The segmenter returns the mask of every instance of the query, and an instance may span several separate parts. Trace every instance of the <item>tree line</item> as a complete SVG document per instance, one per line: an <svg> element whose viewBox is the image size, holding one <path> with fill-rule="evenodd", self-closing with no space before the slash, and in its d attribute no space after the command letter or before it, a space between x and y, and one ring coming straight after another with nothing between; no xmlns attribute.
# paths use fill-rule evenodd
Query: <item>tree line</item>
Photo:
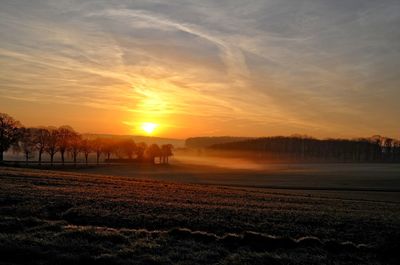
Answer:
<svg viewBox="0 0 400 265"><path fill-rule="evenodd" d="M206 148L212 146L212 145L221 144L232 142L238 142L247 140L251 139L255 139L254 138L246 137L241 137L221 136L213 136L211 137L191 137L186 139L185 142L185 146L188 148L197 149L202 148Z"/></svg>
<svg viewBox="0 0 400 265"><path fill-rule="evenodd" d="M43 153L49 156L50 164L53 165L55 156L58 154L63 165L66 161L67 154L71 158L73 163L76 164L79 156L83 155L86 164L88 164L89 154L95 154L96 158L96 163L99 164L102 156L106 162L134 161L155 163L157 158L160 163L169 163L169 157L173 155L172 151L173 147L171 144L165 144L160 146L156 144L147 145L145 142L135 143L133 139L127 137L123 138L85 137L77 132L70 126L53 127L51 126L47 127L27 128L6 113L0 113L0 162L3 162L3 153L10 149L23 154L27 163L36 153L38 165L42 164ZM118 159L111 159L112 155Z"/></svg>
<svg viewBox="0 0 400 265"><path fill-rule="evenodd" d="M274 160L313 161L357 162L400 162L400 141L395 139L378 136L374 136L370 138L351 139L317 139L306 136L294 136L290 137L279 136L275 137L269 137L252 139L241 141L211 145L210 149L232 152L240 151L258 154L258 156Z"/></svg>

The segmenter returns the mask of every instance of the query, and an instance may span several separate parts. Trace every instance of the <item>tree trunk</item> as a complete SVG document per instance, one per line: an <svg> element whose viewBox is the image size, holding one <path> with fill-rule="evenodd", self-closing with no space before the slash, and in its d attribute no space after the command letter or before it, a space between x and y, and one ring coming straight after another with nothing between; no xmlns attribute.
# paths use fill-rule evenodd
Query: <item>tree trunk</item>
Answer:
<svg viewBox="0 0 400 265"><path fill-rule="evenodd" d="M3 152L5 151L1 150L0 151L0 162L2 162L4 157L3 156Z"/></svg>
<svg viewBox="0 0 400 265"><path fill-rule="evenodd" d="M76 166L77 158L77 154L74 153L73 156L73 160L75 168Z"/></svg>
<svg viewBox="0 0 400 265"><path fill-rule="evenodd" d="M51 166L53 166L54 156L54 154L50 154L51 158L50 160L51 164Z"/></svg>
<svg viewBox="0 0 400 265"><path fill-rule="evenodd" d="M88 154L85 154L85 161L87 167L88 164Z"/></svg>
<svg viewBox="0 0 400 265"><path fill-rule="evenodd" d="M64 165L64 160L65 162L64 157L64 152L61 152L61 155L62 165Z"/></svg>
<svg viewBox="0 0 400 265"><path fill-rule="evenodd" d="M38 162L39 166L41 166L42 156L42 151L39 151L39 155Z"/></svg>
<svg viewBox="0 0 400 265"><path fill-rule="evenodd" d="M100 153L97 153L96 162L97 160L97 165L99 165L99 163Z"/></svg>
<svg viewBox="0 0 400 265"><path fill-rule="evenodd" d="M28 165L29 155L29 153L27 152L25 152L26 164L27 165Z"/></svg>

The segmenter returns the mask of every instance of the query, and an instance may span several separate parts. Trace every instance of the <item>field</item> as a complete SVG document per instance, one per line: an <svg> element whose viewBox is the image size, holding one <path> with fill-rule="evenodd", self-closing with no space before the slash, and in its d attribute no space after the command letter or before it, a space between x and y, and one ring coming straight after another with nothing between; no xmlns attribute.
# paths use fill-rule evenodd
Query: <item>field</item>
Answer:
<svg viewBox="0 0 400 265"><path fill-rule="evenodd" d="M178 163L169 166L145 167L124 166L78 169L71 169L67 172L4 167L0 169L0 264L6 264L352 264L396 264L400 258L400 203L399 166L387 165L276 165L261 169L251 168L232 169Z"/></svg>

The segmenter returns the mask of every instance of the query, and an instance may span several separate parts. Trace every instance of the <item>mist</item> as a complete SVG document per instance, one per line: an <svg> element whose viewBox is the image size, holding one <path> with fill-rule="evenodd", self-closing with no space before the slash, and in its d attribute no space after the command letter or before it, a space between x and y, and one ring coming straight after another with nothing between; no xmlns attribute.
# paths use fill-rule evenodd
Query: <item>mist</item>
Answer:
<svg viewBox="0 0 400 265"><path fill-rule="evenodd" d="M204 155L188 154L177 152L176 153L173 159L173 163L186 164L196 165L201 166L209 166L230 169L256 170L263 170L268 168L268 165L265 163L262 164L251 160L251 159L238 158L234 157L210 156Z"/></svg>

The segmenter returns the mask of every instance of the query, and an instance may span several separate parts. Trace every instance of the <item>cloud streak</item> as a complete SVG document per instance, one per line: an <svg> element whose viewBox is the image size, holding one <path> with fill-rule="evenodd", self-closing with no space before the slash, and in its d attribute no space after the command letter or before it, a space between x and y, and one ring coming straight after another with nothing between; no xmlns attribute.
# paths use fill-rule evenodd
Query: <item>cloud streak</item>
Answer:
<svg viewBox="0 0 400 265"><path fill-rule="evenodd" d="M168 1L121 1L112 5L107 1L27 1L18 0L0 2L0 101L15 100L23 105L24 101L82 105L94 108L116 110L132 116L132 120L152 119L163 120L172 128L183 128L194 120L203 125L180 135L186 136L214 131L222 134L255 135L306 133L321 136L363 136L372 133L380 133L395 136L400 126L389 122L400 115L400 111L394 98L399 98L400 68L399 35L396 28L400 21L400 4L396 1L327 1L247 1Z"/></svg>

